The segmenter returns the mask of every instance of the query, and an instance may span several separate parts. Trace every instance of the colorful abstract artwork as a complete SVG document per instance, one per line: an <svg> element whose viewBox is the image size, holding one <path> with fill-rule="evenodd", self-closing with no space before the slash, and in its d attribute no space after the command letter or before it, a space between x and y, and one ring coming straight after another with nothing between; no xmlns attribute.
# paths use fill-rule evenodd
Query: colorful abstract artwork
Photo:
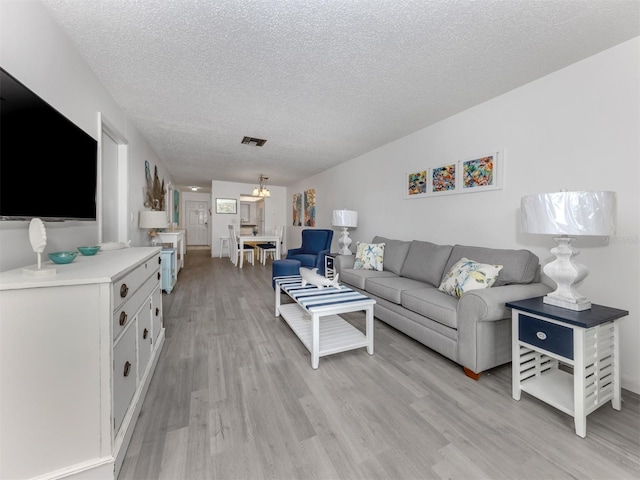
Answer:
<svg viewBox="0 0 640 480"><path fill-rule="evenodd" d="M451 164L447 165L431 168L430 183L430 188L432 193L443 192L453 192L456 188L456 164Z"/></svg>
<svg viewBox="0 0 640 480"><path fill-rule="evenodd" d="M302 226L302 195L301 193L297 193L293 194L292 203L292 226Z"/></svg>
<svg viewBox="0 0 640 480"><path fill-rule="evenodd" d="M495 185L495 178L494 173L495 167L494 160L494 156L488 156L462 162L463 186L465 189L481 187L490 187Z"/></svg>
<svg viewBox="0 0 640 480"><path fill-rule="evenodd" d="M309 189L304 192L304 226L315 227L316 225L316 194L315 189Z"/></svg>
<svg viewBox="0 0 640 480"><path fill-rule="evenodd" d="M405 198L418 198L427 195L427 170L419 170L421 171L410 172L405 175Z"/></svg>

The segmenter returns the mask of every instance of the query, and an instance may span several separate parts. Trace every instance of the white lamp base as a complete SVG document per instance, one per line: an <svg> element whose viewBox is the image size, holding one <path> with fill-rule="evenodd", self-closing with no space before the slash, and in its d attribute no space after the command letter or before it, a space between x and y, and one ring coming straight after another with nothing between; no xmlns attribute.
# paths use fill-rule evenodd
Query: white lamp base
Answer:
<svg viewBox="0 0 640 480"><path fill-rule="evenodd" d="M591 303L587 298L580 294L575 290L574 285L582 281L588 275L588 271L587 267L579 263L573 261L572 258L580 253L578 249L572 248L571 243L575 238L563 236L554 239L558 242L558 246L550 250L556 256L555 260L547 264L543 269L544 273L557 284L557 289L547 295L543 299L543 303L553 305L559 307L576 311L581 311L591 309Z"/></svg>
<svg viewBox="0 0 640 480"><path fill-rule="evenodd" d="M351 255L354 253L348 248L352 242L349 236L347 227L343 227L341 236L339 240L340 249L338 253L341 255Z"/></svg>

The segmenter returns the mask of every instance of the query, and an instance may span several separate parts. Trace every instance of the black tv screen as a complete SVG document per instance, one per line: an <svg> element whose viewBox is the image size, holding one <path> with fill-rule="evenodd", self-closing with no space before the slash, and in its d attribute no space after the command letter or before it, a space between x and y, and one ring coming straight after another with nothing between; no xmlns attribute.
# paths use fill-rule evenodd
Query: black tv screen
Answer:
<svg viewBox="0 0 640 480"><path fill-rule="evenodd" d="M91 221L96 219L97 165L97 141L0 67L0 220L26 220L36 217L50 221L77 220Z"/></svg>

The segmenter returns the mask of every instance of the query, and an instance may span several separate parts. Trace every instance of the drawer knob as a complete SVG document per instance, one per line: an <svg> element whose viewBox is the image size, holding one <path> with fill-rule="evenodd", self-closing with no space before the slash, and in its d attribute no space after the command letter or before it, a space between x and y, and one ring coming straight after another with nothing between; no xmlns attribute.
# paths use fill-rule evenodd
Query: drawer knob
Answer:
<svg viewBox="0 0 640 480"><path fill-rule="evenodd" d="M160 312L159 307L156 307L155 311L155 315L158 316Z"/></svg>
<svg viewBox="0 0 640 480"><path fill-rule="evenodd" d="M143 332L143 339L147 340L148 334L149 332L147 328L145 328Z"/></svg>
<svg viewBox="0 0 640 480"><path fill-rule="evenodd" d="M127 362L125 362L124 370L123 374L125 378L126 377L129 376L131 368L131 364L128 360Z"/></svg>
<svg viewBox="0 0 640 480"><path fill-rule="evenodd" d="M537 338L541 340L545 340L547 339L547 335L543 332L542 331L538 331L536 334Z"/></svg>
<svg viewBox="0 0 640 480"><path fill-rule="evenodd" d="M128 287L126 284L122 284L120 288L120 294L121 298L123 298L127 296L129 288Z"/></svg>
<svg viewBox="0 0 640 480"><path fill-rule="evenodd" d="M158 257L158 264L161 264L162 260L161 257Z"/></svg>
<svg viewBox="0 0 640 480"><path fill-rule="evenodd" d="M122 311L119 318L119 324L120 326L124 326L127 320L127 314L123 311Z"/></svg>
<svg viewBox="0 0 640 480"><path fill-rule="evenodd" d="M160 272L158 272L157 275L158 280L160 280L161 276Z"/></svg>

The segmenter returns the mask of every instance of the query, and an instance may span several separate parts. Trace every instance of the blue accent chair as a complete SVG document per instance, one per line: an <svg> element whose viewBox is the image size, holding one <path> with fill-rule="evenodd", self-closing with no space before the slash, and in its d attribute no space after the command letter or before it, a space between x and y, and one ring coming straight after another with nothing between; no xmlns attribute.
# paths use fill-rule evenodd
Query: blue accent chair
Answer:
<svg viewBox="0 0 640 480"><path fill-rule="evenodd" d="M299 248L289 249L286 258L291 259L299 260L302 267L314 268L318 268L317 274L324 275L324 263L326 254L330 252L333 234L333 230L325 229L306 229L302 231L302 246Z"/></svg>

